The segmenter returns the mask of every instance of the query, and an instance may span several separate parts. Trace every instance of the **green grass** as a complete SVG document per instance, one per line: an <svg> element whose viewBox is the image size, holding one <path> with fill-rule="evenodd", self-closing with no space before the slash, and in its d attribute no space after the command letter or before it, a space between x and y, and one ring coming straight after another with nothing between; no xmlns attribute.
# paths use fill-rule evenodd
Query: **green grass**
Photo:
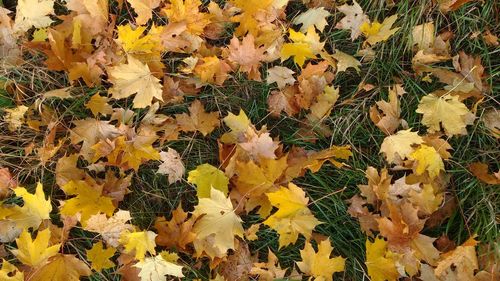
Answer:
<svg viewBox="0 0 500 281"><path fill-rule="evenodd" d="M421 116L415 113L420 98L436 89L441 88L443 84L422 82L411 69L412 52L410 34L414 26L433 19L438 31L450 30L455 34L452 43L452 55L462 50L469 54L479 55L488 75L488 82L492 89L479 106L476 114L479 118L487 108L499 108L500 78L500 49L487 46L480 36L471 39L472 34L489 29L495 34L500 34L500 26L497 22L499 4L492 0L467 4L457 11L443 15L428 1L400 0L393 8L387 8L383 1L358 1L372 19L381 19L395 13L401 15L395 25L402 28L392 38L375 46L376 56L372 62L363 63L359 74L351 70L336 77L333 84L341 88L339 104L351 98L350 104L336 106L327 122L334 134L329 138L322 138L316 143L310 143L298 136L299 119L283 115L277 119L268 115L266 99L272 88L264 83L246 80L243 75L237 74L222 87L209 85L198 96L210 110L220 110L223 117L228 112L237 113L242 107L256 126L267 125L273 137L279 136L286 149L294 145L319 150L333 145L351 145L354 155L348 162L350 168L338 169L326 164L317 174L309 174L294 181L305 189L312 202L310 207L317 218L324 223L315 229L320 234L329 236L337 254L347 258L346 272L337 276L349 280L367 280L364 264L366 236L362 233L356 220L348 216L346 200L358 193L357 185L365 183L364 171L370 165L381 169L385 164L378 152L385 135L373 125L368 116L369 107L379 100L387 98L387 87L399 81L403 82L407 93L402 100L402 116L412 128L425 132L425 127L420 124ZM448 140L453 147L452 158L445 165L451 179L446 192L457 200L458 204L455 214L440 227L424 231L435 238L444 233L459 244L476 232L483 243L498 243L500 207L500 191L497 186L487 185L474 178L467 169L468 164L477 161L487 162L494 169L499 169L499 142L489 134L481 121L476 121L468 130L468 136L456 136ZM168 185L166 177L155 173L158 163L147 163L133 177L132 192L119 207L131 211L134 224L142 228L151 228L157 215L169 216L180 202L189 211L196 203L196 190L186 182ZM34 156L25 157L22 149L30 143L43 141L43 132L26 131L15 137L2 126L0 140L0 165L10 168L18 174L22 183L31 187L37 181L42 181L46 187L55 187L54 178L55 161L43 167ZM33 57L29 63L21 68L4 70L0 74L2 80L9 79L20 85L30 85L32 92L39 93L68 85L67 79L61 73L45 71L40 63L42 57ZM217 164L217 138L228 129L222 128L204 139L200 134L182 136L179 140L164 144L181 152L188 171L203 163ZM271 230L261 228L258 240L249 244L264 259L269 248L276 252L282 266L292 266L300 256L299 251L303 246L303 239L294 245L278 250L277 234ZM69 125L71 120L89 117L89 111L83 106L92 94L104 89L89 89L82 86L77 99L49 102L50 106L57 110L63 123ZM351 41L348 32L332 28L342 15L335 13L323 35L329 49L337 48L349 54L361 49L361 40ZM73 239L66 246L65 251L85 257L85 250L91 247L93 235L75 227L71 233ZM191 97L185 103L162 109L167 114L186 112ZM204 266L188 273L189 278L207 279L208 268ZM0 92L0 111L13 105L15 101L4 92ZM108 271L101 274L94 274L89 280L119 280L118 276ZM368 93L356 94L358 84L362 81L376 85L375 89ZM287 10L292 17L305 7L294 2ZM23 96L23 103L32 104L37 96ZM257 216L249 215L244 218L247 222L258 222ZM195 261L186 256L180 256L184 262L194 265Z"/></svg>

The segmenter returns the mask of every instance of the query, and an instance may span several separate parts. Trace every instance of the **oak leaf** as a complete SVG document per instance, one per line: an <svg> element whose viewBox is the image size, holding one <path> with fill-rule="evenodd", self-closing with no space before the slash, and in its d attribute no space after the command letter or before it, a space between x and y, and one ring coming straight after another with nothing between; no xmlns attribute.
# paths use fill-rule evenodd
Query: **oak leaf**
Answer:
<svg viewBox="0 0 500 281"><path fill-rule="evenodd" d="M116 265L109 259L113 257L116 251L116 249L109 247L106 249L104 249L101 240L93 245L91 249L86 251L88 261L91 262L91 268L96 271L99 272L105 269L111 268Z"/></svg>
<svg viewBox="0 0 500 281"><path fill-rule="evenodd" d="M38 232L36 237L33 241L30 234L27 229L24 229L20 236L16 240L17 248L10 251L16 256L18 260L25 264L29 266L36 266L58 253L61 245L57 244L49 246L50 230L46 229Z"/></svg>
<svg viewBox="0 0 500 281"><path fill-rule="evenodd" d="M128 56L128 63L123 63L117 66L109 68L108 73L110 82L114 84L112 88L108 89L113 98L118 99L126 98L132 95L136 94L133 101L133 108L144 108L151 105L153 98L160 100L162 100L162 85L158 78L154 77L148 66L140 61L131 56Z"/></svg>
<svg viewBox="0 0 500 281"><path fill-rule="evenodd" d="M318 243L318 250L316 253L310 242L307 242L304 247L304 249L300 250L302 261L296 263L301 271L310 276L315 277L315 280L319 280L332 281L333 279L332 275L336 272L344 271L345 265L345 258L339 257L330 258L331 252L334 250L330 243L329 238Z"/></svg>
<svg viewBox="0 0 500 281"><path fill-rule="evenodd" d="M175 115L176 120L181 131L192 132L199 131L205 136L212 132L214 129L220 125L219 116L219 112L206 112L203 105L199 100L196 100L190 105L189 110L190 114L184 113Z"/></svg>

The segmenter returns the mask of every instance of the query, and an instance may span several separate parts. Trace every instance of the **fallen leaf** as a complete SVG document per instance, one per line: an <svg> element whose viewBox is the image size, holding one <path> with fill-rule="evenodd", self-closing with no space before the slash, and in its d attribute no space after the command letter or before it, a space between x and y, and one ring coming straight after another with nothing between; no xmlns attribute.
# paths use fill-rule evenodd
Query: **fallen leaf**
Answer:
<svg viewBox="0 0 500 281"><path fill-rule="evenodd" d="M59 244L49 246L50 230L46 229L38 232L36 238L33 240L30 233L25 228L17 240L16 238L17 249L10 250L18 260L25 264L29 266L36 266L43 263L44 261L58 253L61 245Z"/></svg>
<svg viewBox="0 0 500 281"><path fill-rule="evenodd" d="M366 256L367 256L365 264L366 264L368 270L368 274L373 281L383 281L387 280L392 281L398 280L399 274L396 268L396 255L387 249L387 243L383 238L376 237L374 242L370 242L367 238L366 243Z"/></svg>
<svg viewBox="0 0 500 281"><path fill-rule="evenodd" d="M370 21L367 15L365 15L360 5L354 0L352 5L345 4L337 8L341 12L345 14L345 17L340 20L335 27L339 29L347 29L351 31L351 40L354 40L360 36L362 32L360 27L366 22L370 22Z"/></svg>
<svg viewBox="0 0 500 281"><path fill-rule="evenodd" d="M90 276L92 273L86 264L73 255L56 254L58 255L52 257L44 264L40 267L35 270L32 275L28 276L28 280L40 280L63 281L79 281L81 276Z"/></svg>
<svg viewBox="0 0 500 281"><path fill-rule="evenodd" d="M184 113L175 115L176 120L179 126L180 130L188 132L192 132L199 131L205 136L212 132L214 129L220 125L219 116L219 112L213 112L207 113L204 108L202 104L199 100L195 100L189 108L190 115Z"/></svg>
<svg viewBox="0 0 500 281"><path fill-rule="evenodd" d="M147 24L148 20L152 18L152 10L158 7L160 3L160 0L127 0L138 15L136 18L136 22L138 25L142 25Z"/></svg>
<svg viewBox="0 0 500 281"><path fill-rule="evenodd" d="M301 271L310 276L315 277L316 280L328 280L332 281L333 279L332 275L336 272L340 272L344 271L345 265L345 259L341 257L330 258L331 252L334 250L330 243L329 239L321 241L318 245L318 249L317 253L313 248L309 241L305 244L304 249L300 250L302 261L297 263L297 265Z"/></svg>
<svg viewBox="0 0 500 281"><path fill-rule="evenodd" d="M143 260L138 262L134 266L140 269L139 277L141 277L141 281L166 281L167 279L166 275L178 277L184 277L182 270L183 267L174 263L170 261L165 260L162 254L160 254L153 257L148 257Z"/></svg>
<svg viewBox="0 0 500 281"><path fill-rule="evenodd" d="M104 249L101 240L93 245L91 249L86 251L87 256L87 260L91 262L91 267L94 271L100 272L104 269L112 268L116 265L109 259L113 257L116 251L117 250L111 247Z"/></svg>
<svg viewBox="0 0 500 281"><path fill-rule="evenodd" d="M168 148L167 152L161 151L160 155L162 163L158 168L157 173L168 175L168 181L170 185L182 179L185 172L185 168L183 163L181 157L177 151L171 148Z"/></svg>
<svg viewBox="0 0 500 281"><path fill-rule="evenodd" d="M129 211L120 210L112 216L108 218L105 214L100 213L92 216L87 220L87 224L83 228L88 231L95 232L99 233L107 244L112 247L116 248L120 245L119 243L119 239L122 233L129 232L133 230L133 225L126 223L131 220L131 217Z"/></svg>
<svg viewBox="0 0 500 281"><path fill-rule="evenodd" d="M223 172L217 168L209 164L203 164L198 166L195 170L190 171L188 175L188 182L195 184L197 187L197 192L198 198L210 198L210 189L216 189L220 191L226 196L228 192L228 186L229 180Z"/></svg>
<svg viewBox="0 0 500 281"><path fill-rule="evenodd" d="M309 9L305 12L297 16L292 22L294 24L300 24L302 25L300 29L301 32L306 32L310 26L315 26L321 33L328 24L325 18L330 16L331 14L322 7L317 8L313 8Z"/></svg>
<svg viewBox="0 0 500 281"><path fill-rule="evenodd" d="M278 86L279 90L283 88L287 85L293 85L296 80L293 76L295 72L286 67L279 66L275 66L267 70L268 75L267 78L266 83L271 84L275 82Z"/></svg>
<svg viewBox="0 0 500 281"><path fill-rule="evenodd" d="M40 28L46 27L50 25L53 21L49 16L54 14L54 0L20 0L17 2L16 15L15 22L13 27L15 32L24 32L28 31L31 27Z"/></svg>
<svg viewBox="0 0 500 281"><path fill-rule="evenodd" d="M151 231L129 231L125 230L120 236L119 243L124 246L124 252L128 254L133 253L136 259L143 262L147 251L151 254L156 254L155 247L155 237L158 235Z"/></svg>
<svg viewBox="0 0 500 281"><path fill-rule="evenodd" d="M422 144L425 141L418 134L417 132L411 132L411 128L407 130L399 130L396 134L388 136L385 138L381 145L380 152L385 154L386 159L390 163L395 163L408 157L414 150L413 146Z"/></svg>
<svg viewBox="0 0 500 281"><path fill-rule="evenodd" d="M439 175L440 171L444 171L444 164L438 152L433 147L422 144L422 145L409 155L409 159L416 160L415 174L420 175L427 171L432 179Z"/></svg>
<svg viewBox="0 0 500 281"><path fill-rule="evenodd" d="M488 183L486 184L496 185L500 184L500 173L496 173L490 174L488 170L488 165L484 163L479 162L475 162L469 165L469 169L475 177L482 181L483 182Z"/></svg>
<svg viewBox="0 0 500 281"><path fill-rule="evenodd" d="M392 28L392 26L398 18L398 14L396 14L384 19L384 20L381 24L376 21L372 23L366 22L363 23L360 28L361 32L366 36L366 41L372 46L380 42L385 41L394 34L401 28Z"/></svg>

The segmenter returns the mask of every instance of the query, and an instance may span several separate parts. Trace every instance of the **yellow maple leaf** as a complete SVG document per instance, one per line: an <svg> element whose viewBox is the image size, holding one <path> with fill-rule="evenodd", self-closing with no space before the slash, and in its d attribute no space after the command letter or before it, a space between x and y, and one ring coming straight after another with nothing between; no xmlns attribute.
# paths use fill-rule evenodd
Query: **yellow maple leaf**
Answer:
<svg viewBox="0 0 500 281"><path fill-rule="evenodd" d="M479 280L474 278L474 272L479 268L475 247L477 244L473 236L464 243L453 250L442 255L435 269L436 280Z"/></svg>
<svg viewBox="0 0 500 281"><path fill-rule="evenodd" d="M19 228L31 228L38 229L38 228L43 219L50 219L49 215L52 210L50 199L46 200L42 185L41 183L38 183L36 189L35 194L30 194L26 189L21 187L17 187L14 191L16 195L23 198L24 203L22 207L16 206L14 207L15 214L8 218L14 220Z"/></svg>
<svg viewBox="0 0 500 281"><path fill-rule="evenodd" d="M231 71L231 67L224 61L215 56L209 56L201 58L202 63L198 63L194 68L194 72L201 81L205 83L214 83L218 85L222 85L228 76L228 72Z"/></svg>
<svg viewBox="0 0 500 281"><path fill-rule="evenodd" d="M133 140L127 141L125 136L121 136L116 139L115 146L114 150L107 156L109 163L119 166L125 169L133 169L137 172L141 164L149 160L160 160L160 155L158 151L152 147L152 143L157 140L155 136L151 137L147 136L138 140Z"/></svg>
<svg viewBox="0 0 500 281"><path fill-rule="evenodd" d="M52 257L44 264L35 271L30 277L31 280L39 280L46 281L44 280L57 281L79 281L81 276L90 276L92 273L86 264L86 263L72 255L59 254L53 257Z"/></svg>
<svg viewBox="0 0 500 281"><path fill-rule="evenodd" d="M222 191L212 188L210 191L210 198L200 198L198 204L195 208L193 215L200 218L195 223L192 231L197 234L194 243L197 253L207 252L210 256L211 251L208 247L214 248L212 257L218 256L221 257L226 255L227 250L231 249L235 249L235 236L243 237L244 230L241 224L242 220L239 216L235 214L231 199L226 197ZM211 243L208 245L207 241Z"/></svg>
<svg viewBox="0 0 500 281"><path fill-rule="evenodd" d="M160 0L127 0L134 9L135 11L138 15L136 18L136 22L137 24L142 25L147 24L148 20L152 18L152 10L158 7L160 3Z"/></svg>
<svg viewBox="0 0 500 281"><path fill-rule="evenodd" d="M142 26L136 27L134 30L130 24L128 25L117 26L118 39L116 39L126 53L135 54L141 53L145 54L149 54L161 51L161 41L159 35L161 32L157 27L153 26L151 31L145 35L146 27Z"/></svg>
<svg viewBox="0 0 500 281"><path fill-rule="evenodd" d="M238 138L248 130L252 124L243 109L240 109L239 113L240 114L236 115L230 112L228 114L223 120L224 122L231 130L230 132L226 133L221 137L221 141L227 143L236 143Z"/></svg>
<svg viewBox="0 0 500 281"><path fill-rule="evenodd" d="M189 115L185 113L175 115L176 120L179 126L182 131L190 132L199 131L205 136L212 132L214 129L220 125L219 116L219 112L216 111L212 112L206 112L204 106L199 100L196 100L190 105L189 110L190 114Z"/></svg>
<svg viewBox="0 0 500 281"><path fill-rule="evenodd" d="M17 3L16 16L14 26L14 31L19 32L26 32L33 26L36 28L41 28L49 26L53 21L48 15L54 14L54 0L19 0Z"/></svg>
<svg viewBox="0 0 500 281"><path fill-rule="evenodd" d="M21 281L25 280L24 277L24 273L17 268L6 260L2 259L2 264L0 270L0 280L5 281Z"/></svg>
<svg viewBox="0 0 500 281"><path fill-rule="evenodd" d="M417 175L421 175L426 171L428 171L430 177L434 178L439 175L440 171L443 170L444 172L444 164L441 157L434 147L422 144L420 147L410 154L410 159L416 160L416 165L415 172Z"/></svg>
<svg viewBox="0 0 500 281"><path fill-rule="evenodd" d="M399 27L393 29L392 26L397 19L399 15L393 15L385 19L382 23L376 21L372 23L366 22L363 23L360 28L360 31L367 37L366 40L370 45L374 45L379 42L385 41L400 29Z"/></svg>
<svg viewBox="0 0 500 281"><path fill-rule="evenodd" d="M261 28L259 28L259 23L260 23L256 17L258 14L264 12L273 7L273 0L232 0L230 1L236 8L241 9L242 13L231 18L232 22L238 22L239 24L235 31L235 36L242 36L248 33L253 35L253 36L257 37L261 31Z"/></svg>
<svg viewBox="0 0 500 281"><path fill-rule="evenodd" d="M213 188L223 192L224 195L227 195L228 191L228 186L229 180L226 175L222 171L215 167L209 164L205 163L200 165L194 170L190 171L188 175L188 182L197 185L197 194L198 198L209 198L211 189Z"/></svg>
<svg viewBox="0 0 500 281"><path fill-rule="evenodd" d="M97 117L99 113L103 115L108 115L113 113L113 111L112 106L108 104L108 98L102 96L98 94L100 93L95 93L85 105L86 108L90 109L93 114L93 115Z"/></svg>
<svg viewBox="0 0 500 281"><path fill-rule="evenodd" d="M110 197L102 196L102 186L100 187L89 186L87 182L83 181L71 181L62 187L63 191L68 195L76 195L76 197L66 200L60 208L60 213L64 215L72 216L80 213L81 215L80 221L84 226L87 220L93 215L98 214L101 212L109 216L113 214L115 207L112 202L112 198Z"/></svg>
<svg viewBox="0 0 500 281"><path fill-rule="evenodd" d="M124 252L129 254L134 253L135 258L140 261L143 261L147 251L151 254L156 254L155 247L156 246L155 241L155 237L158 235L151 231L137 231L131 232L127 231L122 233L119 241L121 245L125 246Z"/></svg>
<svg viewBox="0 0 500 281"><path fill-rule="evenodd" d="M351 40L355 40L361 33L360 28L364 22L369 22L369 18L363 11L360 5L354 0L353 1L353 5L344 4L336 8L341 12L345 14L345 15L337 24L335 27L341 29L349 29L351 32Z"/></svg>
<svg viewBox="0 0 500 281"><path fill-rule="evenodd" d="M423 114L422 123L428 127L429 132L441 131L440 124L441 124L447 136L450 136L458 134L467 134L466 126L472 123L473 119L473 116L462 102L460 102L458 96L446 95L438 97L433 94L429 94L421 99L418 107L416 111L418 113Z"/></svg>
<svg viewBox="0 0 500 281"><path fill-rule="evenodd" d="M163 252L153 257L148 257L134 265L136 267L140 269L139 276L142 280L166 280L165 275L180 277L184 277L182 270L183 267L172 262L164 258L169 255L168 253Z"/></svg>
<svg viewBox="0 0 500 281"><path fill-rule="evenodd" d="M49 228L38 232L36 238L32 241L31 235L26 228L24 229L20 236L16 240L17 248L10 251L16 256L18 260L25 264L29 266L35 266L41 263L58 252L61 245L57 244L49 246L49 241L51 233Z"/></svg>
<svg viewBox="0 0 500 281"><path fill-rule="evenodd" d="M386 280L390 281L397 280L399 276L398 272L395 265L395 256L392 252L387 249L387 242L383 239L377 237L373 243L366 239L366 252L367 258L365 263L368 269L368 273L372 281L384 281Z"/></svg>
<svg viewBox="0 0 500 281"><path fill-rule="evenodd" d="M278 211L266 219L263 223L267 225L278 232L279 236L279 246L280 248L289 244L295 243L298 237L298 234L302 234L308 239L311 237L313 229L321 222L316 219L307 206L309 200L305 195L304 191L293 183L289 183L288 188L284 187L280 187L278 191L266 194L272 205L278 208Z"/></svg>
<svg viewBox="0 0 500 281"><path fill-rule="evenodd" d="M310 26L306 34L299 32L297 32L292 29L289 30L289 37L294 43L287 43L283 44L281 51L281 62L293 56L295 64L296 62L301 68L307 59L315 58L318 53L323 49L324 43L320 42L320 39L313 26Z"/></svg>
<svg viewBox="0 0 500 281"><path fill-rule="evenodd" d="M162 86L159 79L153 76L148 66L140 61L131 56L128 56L128 63L123 63L117 66L112 67L108 70L109 80L114 85L109 90L113 98L118 99L126 98L132 95L136 94L133 103L133 108L144 108L151 105L153 98L160 100L162 100Z"/></svg>
<svg viewBox="0 0 500 281"><path fill-rule="evenodd" d="M332 276L335 272L339 272L344 271L345 263L345 259L342 257L338 257L330 258L331 253L333 249L330 243L329 239L321 241L318 245L318 250L316 253L310 242L307 242L304 247L304 249L300 250L302 261L296 263L301 271L310 276L315 277L315 280L322 280L329 281L334 280Z"/></svg>
<svg viewBox="0 0 500 281"><path fill-rule="evenodd" d="M169 22L173 23L180 22L185 22L187 27L187 31L193 35L201 35L204 29L211 21L211 15L206 13L200 12L200 7L203 3L199 0L171 0L169 4L164 8L162 10L163 13L167 15Z"/></svg>
<svg viewBox="0 0 500 281"><path fill-rule="evenodd" d="M396 134L388 136L385 138L381 145L380 152L385 154L386 159L389 163L393 163L396 161L404 160L407 157L414 151L413 145L418 145L423 143L425 141L418 134L417 132L411 132L411 128L407 130L399 130ZM395 157L398 155L399 159Z"/></svg>
<svg viewBox="0 0 500 281"><path fill-rule="evenodd" d="M91 249L86 251L88 261L91 262L91 268L99 272L103 270L103 269L107 269L115 266L115 264L109 259L113 257L116 251L113 247L109 247L106 249L104 249L101 240L93 245Z"/></svg>

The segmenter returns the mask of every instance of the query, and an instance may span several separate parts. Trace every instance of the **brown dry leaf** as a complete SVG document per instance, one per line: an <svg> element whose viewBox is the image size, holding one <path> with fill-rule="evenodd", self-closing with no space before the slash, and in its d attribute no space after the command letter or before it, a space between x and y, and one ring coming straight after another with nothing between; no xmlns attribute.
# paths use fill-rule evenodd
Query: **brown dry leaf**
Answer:
<svg viewBox="0 0 500 281"><path fill-rule="evenodd" d="M488 29L482 34L483 38L488 45L496 47L500 45L498 37L495 35Z"/></svg>
<svg viewBox="0 0 500 281"><path fill-rule="evenodd" d="M75 127L71 130L70 134L71 144L78 144L83 141L83 144L80 150L80 155L82 155L84 159L90 161L94 154L92 147L101 140L109 139L113 139L122 133L113 125L109 124L109 121L101 121L90 118L78 120L73 121Z"/></svg>
<svg viewBox="0 0 500 281"><path fill-rule="evenodd" d="M212 132L214 129L220 125L219 117L219 113L218 111L207 113L204 108L203 104L198 100L196 100L190 105L189 110L190 114L189 115L185 113L175 115L176 120L181 131L190 132L194 132L199 131L205 136Z"/></svg>
<svg viewBox="0 0 500 281"><path fill-rule="evenodd" d="M104 196L110 197L113 199L112 201L115 206L118 206L119 202L123 201L125 195L132 191L128 188L131 186L132 178L133 174L130 174L124 177L116 177L115 173L111 170L106 171L105 180L99 181L103 186L102 192Z"/></svg>
<svg viewBox="0 0 500 281"><path fill-rule="evenodd" d="M181 157L177 151L171 148L168 148L167 152L160 152L161 161L163 162L158 168L157 173L168 175L168 181L170 185L182 179L185 172L185 168L183 163Z"/></svg>
<svg viewBox="0 0 500 281"><path fill-rule="evenodd" d="M261 81L261 75L259 69L261 62L264 58L264 48L260 47L256 48L255 40L252 34L248 34L243 38L241 42L235 37L230 40L230 44L228 47L228 61L239 66L239 71L247 73L249 78L256 81Z"/></svg>
<svg viewBox="0 0 500 281"><path fill-rule="evenodd" d="M77 169L77 164L79 156L78 154L70 154L72 155L62 157L57 161L56 168L56 183L61 187L70 181L74 180L75 181L86 179L86 175L84 171L78 168Z"/></svg>
<svg viewBox="0 0 500 281"><path fill-rule="evenodd" d="M437 1L439 4L439 8L441 12L446 13L457 10L458 9L463 5L469 2L474 1L472 0L439 0Z"/></svg>
<svg viewBox="0 0 500 281"><path fill-rule="evenodd" d="M356 195L347 201L351 204L350 205L347 211L351 216L357 218L359 222L361 229L365 233L369 236L373 236L373 231L378 231L378 223L376 219L380 218L380 215L374 214L368 210L367 206L363 206L367 204L367 201L359 196L360 195Z"/></svg>
<svg viewBox="0 0 500 281"><path fill-rule="evenodd" d="M500 110L495 109L491 109L487 111L482 115L482 120L485 126L490 130L492 135L498 139L500 138Z"/></svg>
<svg viewBox="0 0 500 281"><path fill-rule="evenodd" d="M158 232L158 234L155 239L156 244L162 246L169 248L178 248L184 251L188 250L187 249L187 245L193 242L196 236L196 235L192 230L195 221L193 218L187 219L188 214L183 210L180 204L172 213L172 217L170 221L168 221L163 217L158 217L155 222L154 226Z"/></svg>
<svg viewBox="0 0 500 281"><path fill-rule="evenodd" d="M275 151L279 148L279 142L275 141L271 138L269 133L261 133L259 134L253 134L247 141L239 143L239 144L248 154L253 160L258 160L262 158L276 159Z"/></svg>
<svg viewBox="0 0 500 281"><path fill-rule="evenodd" d="M496 185L500 184L500 172L495 172L497 173L490 174L488 170L488 165L484 163L478 162L476 162L469 165L469 169L476 178L477 178L483 182L488 183L486 184Z"/></svg>
<svg viewBox="0 0 500 281"><path fill-rule="evenodd" d="M443 139L438 135L427 135L422 137L423 140L426 145L434 147L434 149L438 152L442 159L449 159L451 156L450 152L447 151L453 149L451 145L447 142L448 141Z"/></svg>
<svg viewBox="0 0 500 281"><path fill-rule="evenodd" d="M393 134L404 120L400 119L401 110L399 101L397 96L401 96L406 93L400 84L397 84L390 88L388 94L389 102L383 100L376 102L378 109L373 105L370 109L370 118L380 130L381 130L387 135Z"/></svg>
<svg viewBox="0 0 500 281"><path fill-rule="evenodd" d="M278 86L279 89L283 89L287 85L293 85L296 80L293 76L295 72L286 67L279 66L275 66L267 70L267 74L268 74L266 82L269 84L271 84L275 82Z"/></svg>
<svg viewBox="0 0 500 281"><path fill-rule="evenodd" d="M291 87L287 87L280 91L272 91L267 100L268 108L272 116L279 117L283 111L289 115L289 116L293 116L299 113L300 109L295 102L295 96L298 92L298 87L293 86Z"/></svg>
<svg viewBox="0 0 500 281"><path fill-rule="evenodd" d="M414 27L412 34L413 44L417 44L417 52L413 58L411 63L415 66L421 64L426 65L439 62L446 61L451 59L450 50L451 49L449 39L451 39L451 33L447 32L444 32L436 36L435 33L435 27L433 22L428 22Z"/></svg>
<svg viewBox="0 0 500 281"><path fill-rule="evenodd" d="M252 265L256 259L251 254L249 249L248 244L242 241L238 241L238 245L234 252L228 256L226 260L222 262L219 266L219 273L226 278L224 280L230 280L239 281L248 280L248 277L252 269Z"/></svg>
<svg viewBox="0 0 500 281"><path fill-rule="evenodd" d="M17 182L12 176L8 168L0 168L0 201L7 197L10 193L12 188L13 189L17 186Z"/></svg>
<svg viewBox="0 0 500 281"><path fill-rule="evenodd" d="M278 279L284 278L287 270L280 267L278 259L274 253L270 250L268 250L267 262L254 263L252 268L250 274L259 276L259 280L268 281L272 281Z"/></svg>

